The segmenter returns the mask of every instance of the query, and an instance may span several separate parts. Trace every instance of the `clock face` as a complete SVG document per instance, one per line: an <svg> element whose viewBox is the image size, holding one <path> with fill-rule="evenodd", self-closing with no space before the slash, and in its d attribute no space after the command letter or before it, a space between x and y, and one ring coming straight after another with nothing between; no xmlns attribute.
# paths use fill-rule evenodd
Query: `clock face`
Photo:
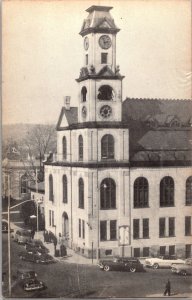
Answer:
<svg viewBox="0 0 192 300"><path fill-rule="evenodd" d="M82 109L82 116L85 118L87 114L87 110L85 106L83 106Z"/></svg>
<svg viewBox="0 0 192 300"><path fill-rule="evenodd" d="M84 46L85 50L88 50L89 46L89 41L88 37L85 37L84 42Z"/></svg>
<svg viewBox="0 0 192 300"><path fill-rule="evenodd" d="M104 118L106 119L106 118L110 117L110 116L112 112L112 108L108 105L105 105L101 107L100 111L100 115Z"/></svg>
<svg viewBox="0 0 192 300"><path fill-rule="evenodd" d="M111 38L107 35L102 35L99 39L99 44L101 48L106 49L110 48L112 43L111 40Z"/></svg>

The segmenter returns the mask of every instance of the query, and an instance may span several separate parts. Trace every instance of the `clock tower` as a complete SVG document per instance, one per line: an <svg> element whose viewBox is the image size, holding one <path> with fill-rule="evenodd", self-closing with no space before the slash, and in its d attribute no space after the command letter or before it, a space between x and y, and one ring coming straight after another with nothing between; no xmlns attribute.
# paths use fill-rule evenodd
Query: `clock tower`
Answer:
<svg viewBox="0 0 192 300"><path fill-rule="evenodd" d="M116 65L116 33L120 30L115 24L110 12L113 7L103 6L92 6L86 10L89 14L88 17L84 21L80 33L83 39L83 67L81 68L79 78L76 80L79 84L79 96L78 119L79 123L90 122L120 122L122 113L121 109L122 107L122 79L125 78L119 74L119 66Z"/></svg>

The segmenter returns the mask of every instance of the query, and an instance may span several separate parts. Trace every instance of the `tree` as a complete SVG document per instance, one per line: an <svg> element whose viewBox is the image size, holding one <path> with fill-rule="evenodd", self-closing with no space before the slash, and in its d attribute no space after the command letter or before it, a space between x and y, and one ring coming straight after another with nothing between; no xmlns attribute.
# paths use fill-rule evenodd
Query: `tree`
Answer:
<svg viewBox="0 0 192 300"><path fill-rule="evenodd" d="M57 151L56 150L56 139L55 128L53 125L49 125L39 124L40 125L36 125L28 130L26 136L23 140L23 145L26 149L29 155L30 160L31 164L34 168L35 169L34 161L38 159L39 163L40 173L43 172L43 161L46 153L53 152Z"/></svg>

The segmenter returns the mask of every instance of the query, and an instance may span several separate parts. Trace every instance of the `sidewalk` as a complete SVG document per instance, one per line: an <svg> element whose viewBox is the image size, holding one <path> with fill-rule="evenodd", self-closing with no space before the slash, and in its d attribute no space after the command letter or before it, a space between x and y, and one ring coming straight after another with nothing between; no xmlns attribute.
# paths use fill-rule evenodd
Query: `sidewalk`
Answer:
<svg viewBox="0 0 192 300"><path fill-rule="evenodd" d="M147 295L144 297L155 298L170 298L168 299L175 298L179 298L183 299L186 298L190 298L192 297L192 293L185 293L181 294L176 292L175 293L171 293L171 295L169 296L165 296L162 294L155 294Z"/></svg>
<svg viewBox="0 0 192 300"><path fill-rule="evenodd" d="M53 243L50 243L44 242L43 232L41 230L39 233L35 232L34 240L35 239L40 239L48 250L49 250L49 254L54 257L57 261L61 262L70 263L81 264L92 265L96 265L97 263L97 259L93 259L93 261L92 263L92 259L89 259L78 254L73 250L69 248L67 248L67 256L63 257L55 257L54 254L55 252ZM57 245L57 249L59 249L59 245Z"/></svg>

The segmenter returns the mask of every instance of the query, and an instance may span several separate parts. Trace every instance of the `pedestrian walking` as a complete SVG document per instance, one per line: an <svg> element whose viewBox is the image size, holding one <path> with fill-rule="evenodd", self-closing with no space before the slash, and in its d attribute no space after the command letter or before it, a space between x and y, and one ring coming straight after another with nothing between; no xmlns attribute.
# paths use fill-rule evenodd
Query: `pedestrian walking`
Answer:
<svg viewBox="0 0 192 300"><path fill-rule="evenodd" d="M167 293L169 297L171 293L171 284L169 280L169 278L165 286L164 296L166 296Z"/></svg>

